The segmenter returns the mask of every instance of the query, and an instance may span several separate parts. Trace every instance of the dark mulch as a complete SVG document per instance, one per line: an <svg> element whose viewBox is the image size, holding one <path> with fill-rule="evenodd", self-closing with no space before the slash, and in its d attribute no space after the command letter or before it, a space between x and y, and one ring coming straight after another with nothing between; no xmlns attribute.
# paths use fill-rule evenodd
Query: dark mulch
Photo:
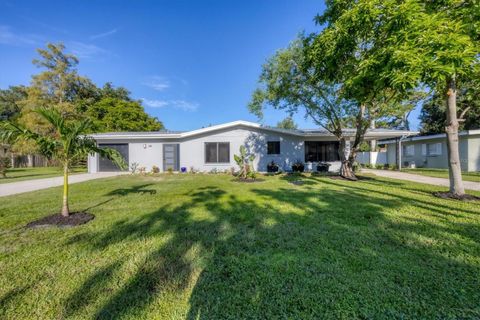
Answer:
<svg viewBox="0 0 480 320"><path fill-rule="evenodd" d="M435 192L432 194L436 197L444 199L456 200L465 201L480 201L480 197L468 194L466 194L462 196L456 195L449 192Z"/></svg>
<svg viewBox="0 0 480 320"><path fill-rule="evenodd" d="M303 185L305 182L301 180L292 180L294 181L289 181L289 183L296 185Z"/></svg>
<svg viewBox="0 0 480 320"><path fill-rule="evenodd" d="M251 183L262 182L265 180L263 179L251 179L236 178L231 181L245 183Z"/></svg>
<svg viewBox="0 0 480 320"><path fill-rule="evenodd" d="M328 177L331 179L336 180L351 181L357 181L358 179L358 178L357 176L357 180L349 179L339 175L329 175Z"/></svg>
<svg viewBox="0 0 480 320"><path fill-rule="evenodd" d="M69 214L71 216L65 217L60 214L55 214L48 216L42 218L31 222L26 225L26 227L31 228L41 227L46 226L58 226L62 227L75 226L81 225L86 223L95 218L95 216L91 214L84 212L77 212Z"/></svg>

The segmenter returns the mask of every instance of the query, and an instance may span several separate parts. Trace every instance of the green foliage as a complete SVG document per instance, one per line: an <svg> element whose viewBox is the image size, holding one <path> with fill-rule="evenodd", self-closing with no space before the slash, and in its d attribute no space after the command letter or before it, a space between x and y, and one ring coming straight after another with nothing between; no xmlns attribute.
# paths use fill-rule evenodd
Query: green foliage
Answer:
<svg viewBox="0 0 480 320"><path fill-rule="evenodd" d="M291 129L297 129L297 124L296 124L291 116L289 116L282 120L283 121L278 122L276 126L277 128L293 130Z"/></svg>
<svg viewBox="0 0 480 320"><path fill-rule="evenodd" d="M156 118L148 115L139 101L132 99L128 90L122 87L114 87L110 82L99 88L90 79L80 76L77 71L78 60L74 55L66 54L64 44L48 44L46 49L37 49L40 57L32 62L43 70L39 73L32 76L32 84L28 87L12 87L7 90L0 90L0 117L7 117L12 120L15 115L20 114L18 124L40 134L49 134L54 131L50 123L33 111L43 107L52 108L74 119L90 119L92 123L89 127L89 132L124 131L156 131L164 128L162 123ZM24 145L17 143L15 147L18 151L27 153L39 151L31 145Z"/></svg>
<svg viewBox="0 0 480 320"><path fill-rule="evenodd" d="M5 120L15 120L20 114L22 106L21 103L23 101L27 98L27 92L25 86L11 86L7 89L0 89L0 121Z"/></svg>
<svg viewBox="0 0 480 320"><path fill-rule="evenodd" d="M0 129L0 140L7 142L14 142L20 139L33 141L37 146L40 153L50 159L58 160L64 166L68 168L79 160L84 159L90 153L94 152L99 153L100 156L109 158L113 161L121 168L125 169L125 162L122 157L116 150L97 147L95 140L85 135L91 126L91 121L87 119L79 121L75 120L70 120L55 109L50 109L40 108L35 111L39 115L55 129L54 135L42 135L11 122L4 123Z"/></svg>
<svg viewBox="0 0 480 320"><path fill-rule="evenodd" d="M134 131L156 131L162 129L163 127L162 123L156 118L151 117L146 113L141 105L138 101L127 101L112 97L105 97L86 108L85 115L93 121L92 131L97 132Z"/></svg>
<svg viewBox="0 0 480 320"><path fill-rule="evenodd" d="M6 174L8 169L11 167L11 161L10 157L0 156L0 177L2 178L6 178L7 176Z"/></svg>
<svg viewBox="0 0 480 320"><path fill-rule="evenodd" d="M458 93L457 106L460 114L464 113L463 117L463 121L460 122L459 130L470 130L480 128L480 74L473 78L460 81L458 85L459 88ZM432 134L445 132L446 118L446 106L443 95L435 93L428 98L422 106L422 110L419 118L421 122L421 130L422 134Z"/></svg>
<svg viewBox="0 0 480 320"><path fill-rule="evenodd" d="M252 154L247 154L247 150L245 146L241 145L239 149L239 155L234 154L234 159L237 164L240 168L240 170L238 174L241 178L245 179L250 178L254 179L256 175L255 175L253 166L253 162L255 158L256 157Z"/></svg>

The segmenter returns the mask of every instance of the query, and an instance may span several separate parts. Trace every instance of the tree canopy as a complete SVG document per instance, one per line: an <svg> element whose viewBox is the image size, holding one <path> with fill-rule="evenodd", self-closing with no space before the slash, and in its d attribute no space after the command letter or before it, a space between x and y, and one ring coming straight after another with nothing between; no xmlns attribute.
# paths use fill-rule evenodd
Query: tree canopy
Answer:
<svg viewBox="0 0 480 320"><path fill-rule="evenodd" d="M42 70L40 73L33 75L30 86L13 86L8 89L0 90L0 120L12 120L38 133L47 134L53 134L52 125L34 111L40 108L52 108L72 119L89 119L92 123L88 130L99 132L114 131L155 131L165 128L158 119L147 114L144 110L141 101L132 99L128 90L122 87L116 87L110 82L98 87L89 78L78 75L77 66L79 61L75 56L65 53L65 47L61 44L48 44L45 49L38 49L39 57L32 62ZM16 150L25 153L37 151L34 145L18 141L16 145Z"/></svg>
<svg viewBox="0 0 480 320"><path fill-rule="evenodd" d="M277 123L276 127L278 128L287 129L297 129L297 124L296 124L291 116L289 116L285 118Z"/></svg>

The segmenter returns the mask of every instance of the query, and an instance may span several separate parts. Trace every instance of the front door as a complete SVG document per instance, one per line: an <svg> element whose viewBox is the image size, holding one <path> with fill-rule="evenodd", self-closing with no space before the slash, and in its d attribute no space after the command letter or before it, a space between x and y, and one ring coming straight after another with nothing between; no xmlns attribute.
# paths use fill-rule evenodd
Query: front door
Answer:
<svg viewBox="0 0 480 320"><path fill-rule="evenodd" d="M164 144L163 147L163 170L166 171L170 170L177 171L179 170L179 144Z"/></svg>

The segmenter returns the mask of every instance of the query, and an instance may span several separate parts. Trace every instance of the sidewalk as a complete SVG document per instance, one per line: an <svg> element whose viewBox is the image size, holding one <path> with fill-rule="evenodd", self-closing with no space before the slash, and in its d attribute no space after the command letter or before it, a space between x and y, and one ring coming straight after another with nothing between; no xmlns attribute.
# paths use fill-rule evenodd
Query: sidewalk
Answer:
<svg viewBox="0 0 480 320"><path fill-rule="evenodd" d="M450 184L448 179L432 177L402 172L386 170L362 169L360 172L369 173L382 177L404 180L415 182L428 184L447 187L448 188ZM465 189L477 191L480 191L480 183L469 181L463 181Z"/></svg>
<svg viewBox="0 0 480 320"><path fill-rule="evenodd" d="M61 176L59 177L48 178L40 179L30 180L0 184L0 197L34 191L63 185L63 177ZM69 184L71 184L88 181L96 179L110 177L125 174L125 172L102 172L100 173L91 173L77 174L69 176Z"/></svg>

